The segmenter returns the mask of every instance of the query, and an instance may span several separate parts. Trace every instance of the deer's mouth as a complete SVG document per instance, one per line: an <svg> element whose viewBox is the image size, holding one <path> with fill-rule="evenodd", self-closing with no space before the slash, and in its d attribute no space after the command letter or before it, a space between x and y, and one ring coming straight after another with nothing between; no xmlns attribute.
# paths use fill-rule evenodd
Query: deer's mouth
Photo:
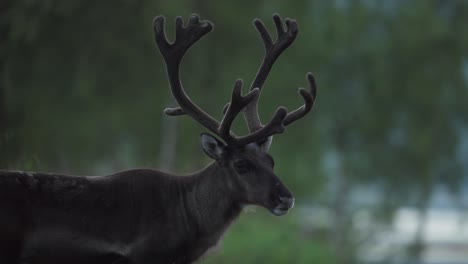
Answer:
<svg viewBox="0 0 468 264"><path fill-rule="evenodd" d="M289 210L289 208L281 208L275 207L274 209L270 210L273 214L277 216L281 216L287 214Z"/></svg>
<svg viewBox="0 0 468 264"><path fill-rule="evenodd" d="M292 198L287 197L289 198L280 198L281 203L278 204L278 205L271 209L270 210L273 214L277 216L281 216L287 214L290 209L293 208L294 204L294 198L290 197Z"/></svg>

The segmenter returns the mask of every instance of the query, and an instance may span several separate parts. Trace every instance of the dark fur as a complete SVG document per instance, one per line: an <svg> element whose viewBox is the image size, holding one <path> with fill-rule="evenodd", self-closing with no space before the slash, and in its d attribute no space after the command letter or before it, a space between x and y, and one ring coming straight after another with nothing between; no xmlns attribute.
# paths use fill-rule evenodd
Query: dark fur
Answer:
<svg viewBox="0 0 468 264"><path fill-rule="evenodd" d="M244 204L257 204L271 209L278 205L278 196L292 196L272 172L272 162L268 154L255 150L245 150L241 153L225 152L224 157L198 173L188 176L176 176L149 169L135 169L107 176L83 177L38 173L0 171L0 263L150 263L189 263L197 259L216 243L229 225L239 214ZM249 160L248 175L236 173L233 162L241 158Z"/></svg>
<svg viewBox="0 0 468 264"><path fill-rule="evenodd" d="M136 169L107 176L83 177L37 173L0 171L0 264L84 263L88 264L159 263L190 263L196 260L215 244L229 225L240 213L245 204L261 205L276 215L283 215L295 204L292 195L273 172L273 159L266 153L272 135L283 132L285 126L301 118L311 110L316 96L316 86L312 74L307 74L311 90L300 89L300 93L304 100L304 105L289 113L282 107L278 108L271 120L262 127L257 112L258 94L275 60L297 38L297 23L293 20L285 19L286 31L279 15L273 15L278 37L274 43L260 20L253 21L265 45L265 57L251 88L251 92L245 96L241 95L242 81L237 81L233 91L233 96L221 123L211 117L196 106L183 90L179 75L180 62L186 51L197 41L213 29L211 22L199 20L198 16L192 15L185 27L180 17L176 19L176 40L172 43L168 42L164 32L164 19L161 15L154 19L155 40L165 60L172 92L180 107L165 110L168 115L187 114L224 140L228 145L207 134L202 134L201 140L205 153L216 161L201 172L188 176L176 176L149 169ZM250 134L244 137L234 137L230 130L233 120L244 108Z"/></svg>

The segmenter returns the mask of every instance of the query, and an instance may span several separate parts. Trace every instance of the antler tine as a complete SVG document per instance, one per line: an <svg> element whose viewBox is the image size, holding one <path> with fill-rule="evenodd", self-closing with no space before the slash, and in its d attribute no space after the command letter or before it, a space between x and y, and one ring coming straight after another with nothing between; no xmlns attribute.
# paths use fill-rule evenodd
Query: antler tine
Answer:
<svg viewBox="0 0 468 264"><path fill-rule="evenodd" d="M241 93L243 81L239 79L235 83L231 98L231 102L227 106L224 111L224 115L219 128L219 133L220 137L227 141L227 143L238 144L236 136L231 135L231 127L233 122L235 118L242 110L242 109L259 95L259 89L257 88L249 92L246 96L242 96Z"/></svg>
<svg viewBox="0 0 468 264"><path fill-rule="evenodd" d="M260 19L255 19L254 24L262 39L265 50L265 54L261 65L251 85L250 89L258 88L261 89L274 63L283 51L291 45L295 40L298 33L298 29L296 21L288 18L285 20L286 30L284 28L282 20L278 14L274 14L273 19L277 33L277 39L275 43L273 43L271 36L265 26ZM258 98L245 108L244 117L250 132L253 132L263 127L258 114Z"/></svg>
<svg viewBox="0 0 468 264"><path fill-rule="evenodd" d="M288 19L285 20L286 30L279 15L275 14L273 17L278 37L274 43L262 22L256 18L254 24L259 32L265 47L265 55L261 66L247 94L242 97L242 80L236 80L230 102L223 109L223 119L219 122L213 118L192 102L185 92L180 79L180 63L187 50L197 41L213 29L213 25L208 21L200 21L197 15L191 16L185 28L181 17L176 17L176 37L173 43L168 42L164 29L164 17L160 16L156 17L154 21L155 40L159 49L165 60L167 72L172 93L180 107L165 109L165 113L172 116L186 115L190 116L213 133L217 135L229 145L236 146L243 146L247 144L268 139L262 147L267 150L274 134L282 133L287 125L301 118L312 109L316 96L317 89L314 77L311 73L306 74L309 82L310 91L300 88L299 92L304 100L304 105L289 113L284 107L279 107L266 125L261 124L258 114L258 101L261 89L274 62L284 50L292 44L298 33L296 21ZM238 138L231 130L232 123L237 115L243 110L250 134Z"/></svg>
<svg viewBox="0 0 468 264"><path fill-rule="evenodd" d="M242 138L237 138L238 144L242 145L254 142L257 142L261 140L277 134L283 133L286 126L299 119L306 115L309 111L310 112L314 104L317 92L317 88L315 80L311 72L306 75L309 82L310 91L305 90L304 88L300 88L299 92L302 96L304 100L304 105L289 113L287 111L284 107L279 107L276 111L272 119L265 126L249 135ZM269 149L269 142L265 148L265 149Z"/></svg>
<svg viewBox="0 0 468 264"><path fill-rule="evenodd" d="M255 142L258 142L276 134L284 133L285 128L284 124L284 120L287 115L287 110L283 107L278 107L278 108L269 122L264 126L260 129L244 137L236 138L237 144L244 145Z"/></svg>
<svg viewBox="0 0 468 264"><path fill-rule="evenodd" d="M262 64L259 69L252 83L250 88L251 90L257 87L261 89L274 63L284 50L288 48L295 40L298 33L298 29L297 22L288 18L285 19L285 22L287 30L285 32L283 25L282 19L278 14L274 14L273 17L277 33L277 39L275 43L273 43L272 39L265 26L260 19L255 19L254 24L256 28L259 32L264 44L265 50L265 55Z"/></svg>
<svg viewBox="0 0 468 264"><path fill-rule="evenodd" d="M182 17L176 17L176 37L174 43L169 43L165 34L164 24L165 20L164 16L159 16L154 19L154 23L155 41L165 61L167 72L172 93L180 107L164 109L166 114L174 116L186 114L190 116L213 133L218 134L219 122L213 118L193 103L184 90L180 78L180 63L187 50L197 41L213 29L212 23L208 21L200 21L198 15L192 15L186 27L184 27Z"/></svg>
<svg viewBox="0 0 468 264"><path fill-rule="evenodd" d="M279 107L276 111L272 119L264 126L258 130L247 136L240 138L236 138L238 145L244 145L249 143L256 142L274 135L279 134L284 132L286 126L299 119L306 115L313 107L316 98L317 92L317 86L313 74L309 72L306 76L308 80L310 88L310 92L303 88L300 88L298 91L304 99L304 104L300 107L295 110L288 113L284 107ZM265 146L266 151L269 147L269 144L271 144L271 139ZM255 88L254 91L258 91L258 88Z"/></svg>
<svg viewBox="0 0 468 264"><path fill-rule="evenodd" d="M305 90L304 88L300 88L298 92L300 93L304 100L304 104L300 107L293 111L287 114L287 115L284 121L284 126L286 126L295 121L301 118L311 111L315 101L317 93L317 88L316 84L315 79L312 73L309 72L306 76L308 80L310 88L310 91Z"/></svg>

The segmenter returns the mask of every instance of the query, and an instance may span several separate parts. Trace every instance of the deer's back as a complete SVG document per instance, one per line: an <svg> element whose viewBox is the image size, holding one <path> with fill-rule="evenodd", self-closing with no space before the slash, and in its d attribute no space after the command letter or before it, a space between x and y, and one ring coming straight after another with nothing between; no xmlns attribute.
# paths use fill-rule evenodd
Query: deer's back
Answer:
<svg viewBox="0 0 468 264"><path fill-rule="evenodd" d="M138 236L144 222L139 220L143 211L147 210L141 200L158 194L150 190L152 183L145 182L145 178L164 177L160 172L149 170L134 170L107 176L86 177L24 172L0 171L0 262L17 263L15 259L20 255L24 257L40 257L57 263L74 255L76 263L92 263L91 259L106 263L105 260L118 258L127 251L129 246ZM63 260L60 256L59 252L63 253ZM160 180L163 186L164 181Z"/></svg>

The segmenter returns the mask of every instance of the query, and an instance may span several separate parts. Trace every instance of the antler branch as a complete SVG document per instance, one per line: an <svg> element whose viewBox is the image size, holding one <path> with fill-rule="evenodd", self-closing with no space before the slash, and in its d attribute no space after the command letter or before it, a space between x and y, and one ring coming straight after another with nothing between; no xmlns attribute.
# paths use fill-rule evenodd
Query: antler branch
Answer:
<svg viewBox="0 0 468 264"><path fill-rule="evenodd" d="M311 111L315 101L317 93L317 88L314 76L309 72L306 76L308 80L310 88L310 92L303 88L301 88L297 91L300 93L304 100L304 104L300 107L293 111L289 113L288 113L284 121L284 126L286 126L295 121L301 118Z"/></svg>
<svg viewBox="0 0 468 264"><path fill-rule="evenodd" d="M273 43L272 39L261 19L255 19L254 24L262 39L265 50L265 54L261 65L251 85L250 90L257 88L262 89L264 83L273 65L282 52L294 42L298 33L298 29L296 21L289 18L285 19L286 29L285 31L282 20L278 14L274 14L273 19L277 33L277 40ZM258 98L248 105L247 105L244 111L244 118L248 126L250 132L253 132L263 127L258 114Z"/></svg>
<svg viewBox="0 0 468 264"><path fill-rule="evenodd" d="M285 128L283 123L287 115L287 110L283 107L279 107L276 111L271 120L264 126L260 129L246 136L237 139L238 145L245 145L254 142L258 142L267 138L275 134L283 133Z"/></svg>
<svg viewBox="0 0 468 264"><path fill-rule="evenodd" d="M259 32L265 47L265 55L261 66L247 94L242 97L242 80L236 80L233 90L230 103L226 105L223 111L224 117L220 123L193 103L184 90L180 78L180 63L187 50L196 42L213 29L212 23L208 21L200 21L197 15L192 15L185 27L182 18L176 17L176 36L174 42L170 43L165 35L164 22L164 17L160 16L155 18L154 23L155 40L159 49L165 60L167 72L172 93L180 107L166 108L164 112L170 116L188 115L222 139L228 144L240 146L264 140L284 131L286 126L302 117L311 110L316 96L316 85L312 74L308 73L307 77L309 82L310 92L300 87L299 92L304 100L304 105L289 113L284 107L279 107L266 125L262 125L258 116L258 100L260 91L273 64L281 53L292 44L296 38L298 31L296 21L285 19L286 31L278 14L273 16L278 38L274 43L261 20L255 19L254 24ZM237 115L244 110L244 118L248 125L250 134L238 138L231 130L232 123ZM264 149L268 149L268 143Z"/></svg>
<svg viewBox="0 0 468 264"><path fill-rule="evenodd" d="M227 138L233 139L230 128L231 128L232 123L237 115L241 112L243 108L253 100L258 97L259 93L259 89L255 89L251 91L245 96L241 96L242 84L242 80L238 79L236 82L232 93L231 102L227 106L225 110L224 115L219 128L219 133L222 138Z"/></svg>
<svg viewBox="0 0 468 264"><path fill-rule="evenodd" d="M213 29L212 23L208 21L200 21L198 15L192 15L190 18L186 27L184 27L182 17L176 17L176 37L174 43L169 43L166 36L164 26L165 19L162 15L155 18L154 23L155 40L160 51L165 61L172 93L180 107L174 108L169 108L165 110L166 114L174 116L186 114L190 116L212 132L216 134L220 123L213 118L193 103L184 91L180 78L180 63L187 50L197 41Z"/></svg>

